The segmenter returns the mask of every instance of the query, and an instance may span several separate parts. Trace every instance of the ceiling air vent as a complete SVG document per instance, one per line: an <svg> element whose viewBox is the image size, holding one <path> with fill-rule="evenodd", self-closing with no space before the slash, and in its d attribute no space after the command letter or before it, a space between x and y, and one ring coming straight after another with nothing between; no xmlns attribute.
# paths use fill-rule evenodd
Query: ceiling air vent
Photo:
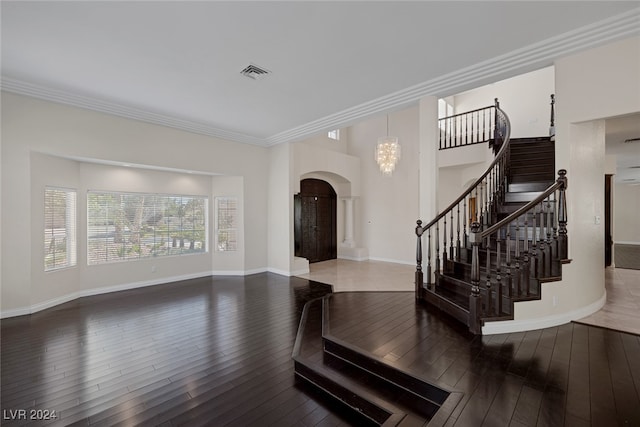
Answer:
<svg viewBox="0 0 640 427"><path fill-rule="evenodd" d="M241 71L241 74L247 77L255 80L259 80L264 78L271 73L270 71L258 66L254 64L250 64Z"/></svg>

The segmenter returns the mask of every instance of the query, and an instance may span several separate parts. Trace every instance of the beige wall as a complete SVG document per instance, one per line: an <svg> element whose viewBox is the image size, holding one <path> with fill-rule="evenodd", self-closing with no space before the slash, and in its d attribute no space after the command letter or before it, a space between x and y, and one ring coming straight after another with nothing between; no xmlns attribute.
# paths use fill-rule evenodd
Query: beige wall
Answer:
<svg viewBox="0 0 640 427"><path fill-rule="evenodd" d="M456 114L492 105L496 96L499 100L500 107L506 111L512 124L512 132L511 137L530 137L545 136L549 135L550 113L550 95L555 92L555 76L553 67L548 67L491 84L454 96L454 103Z"/></svg>
<svg viewBox="0 0 640 427"><path fill-rule="evenodd" d="M412 107L407 109L389 114L389 136L398 136L402 151L402 156L392 176L384 176L380 171L374 159L374 153L378 138L387 135L387 116L381 116L364 121L349 128L348 153L361 159L360 171L362 187L357 204L359 209L355 233L362 238L361 244L368 249L370 259L397 262L411 264L415 264L415 236L413 232L415 222L419 217L419 133L419 107Z"/></svg>
<svg viewBox="0 0 640 427"><path fill-rule="evenodd" d="M241 273L266 270L267 266L267 219L266 215L268 152L265 148L228 142L186 132L12 94L2 93L2 276L1 305L2 315L24 313L75 297L127 287L165 282L174 279L214 273L217 267ZM44 274L41 247L42 226L41 221L43 185L68 186L79 190L78 205L81 213L87 189L111 187L118 190L169 192L173 190L206 195L213 200L217 174L228 176L228 186L242 198L241 209L244 214L244 230L242 254L230 255L229 264L220 263L219 254L185 256L156 260L156 270L152 272L149 260L87 267L84 248L86 237L79 236L79 267ZM125 168L103 163L126 163L146 168ZM86 223L79 222L79 230L86 229ZM173 171L161 172L146 167Z"/></svg>

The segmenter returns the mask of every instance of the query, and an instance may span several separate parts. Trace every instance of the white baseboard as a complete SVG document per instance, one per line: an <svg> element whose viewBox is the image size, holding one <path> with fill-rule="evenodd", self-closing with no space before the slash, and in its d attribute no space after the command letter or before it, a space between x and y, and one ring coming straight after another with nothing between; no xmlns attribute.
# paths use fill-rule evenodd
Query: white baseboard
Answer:
<svg viewBox="0 0 640 427"><path fill-rule="evenodd" d="M343 259L353 261L358 261L358 262L370 260L369 259L368 257L355 257L342 255L338 255L337 258L339 259Z"/></svg>
<svg viewBox="0 0 640 427"><path fill-rule="evenodd" d="M208 271L206 272L194 273L190 274L166 277L152 280L135 282L112 286L85 290L75 292L45 301L36 303L28 307L23 307L15 309L0 311L0 318L8 318L31 314L74 300L79 298L134 289L143 287L159 285L179 281L211 276L221 273L217 272Z"/></svg>
<svg viewBox="0 0 640 427"><path fill-rule="evenodd" d="M634 245L640 245L640 242L632 241L614 241L614 247L616 243L617 244Z"/></svg>
<svg viewBox="0 0 640 427"><path fill-rule="evenodd" d="M589 305L572 311L544 317L543 318L490 322L486 322L482 329L483 335L501 334L534 330L558 326L576 320L583 318L594 313L602 308L606 302L606 291L604 291L602 297L595 302Z"/></svg>
<svg viewBox="0 0 640 427"><path fill-rule="evenodd" d="M369 260L374 261L378 261L391 263L416 266L415 262L409 262L402 260L389 259L385 258L369 257Z"/></svg>
<svg viewBox="0 0 640 427"><path fill-rule="evenodd" d="M290 277L309 273L309 269L304 269L287 271L279 269L271 268L271 267L266 270L269 272L280 275Z"/></svg>
<svg viewBox="0 0 640 427"><path fill-rule="evenodd" d="M287 271L270 268L258 268L244 271L234 270L224 271L220 270L203 272L184 275L165 277L152 280L135 282L124 284L87 290L79 291L34 304L28 307L24 307L13 309L0 311L0 319L20 316L32 314L79 298L109 293L169 283L179 281L211 276L244 276L266 272L270 272L288 277L309 273L308 269L303 269L296 271Z"/></svg>
<svg viewBox="0 0 640 427"><path fill-rule="evenodd" d="M244 275L250 275L262 273L269 271L268 270L265 266L265 268L260 268L248 270L245 270Z"/></svg>

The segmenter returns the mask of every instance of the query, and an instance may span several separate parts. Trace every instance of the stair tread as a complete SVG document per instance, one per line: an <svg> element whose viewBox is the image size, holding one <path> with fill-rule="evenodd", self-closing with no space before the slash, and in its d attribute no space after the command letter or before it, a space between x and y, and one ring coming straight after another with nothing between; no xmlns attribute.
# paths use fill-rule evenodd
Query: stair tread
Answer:
<svg viewBox="0 0 640 427"><path fill-rule="evenodd" d="M439 408L439 404L399 386L383 378L353 364L338 356L326 352L323 342L322 329L319 324L323 323L321 301L313 301L305 306L300 330L294 351L295 371L298 378L302 379L331 398L340 402L355 417L357 425L386 425L403 426L416 422L420 425L426 424ZM449 394L442 389L443 396L438 395L443 402Z"/></svg>

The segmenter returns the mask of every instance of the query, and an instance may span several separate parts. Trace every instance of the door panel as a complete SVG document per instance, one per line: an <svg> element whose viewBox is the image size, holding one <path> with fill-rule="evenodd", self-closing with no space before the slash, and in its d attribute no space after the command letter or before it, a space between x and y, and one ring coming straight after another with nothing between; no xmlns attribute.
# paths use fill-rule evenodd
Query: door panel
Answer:
<svg viewBox="0 0 640 427"><path fill-rule="evenodd" d="M294 205L296 212L294 216L295 223L294 227L295 237L296 256L307 258L311 262L315 262L337 258L336 213L336 194L331 185L324 181L315 179L301 180L301 192L296 197Z"/></svg>

